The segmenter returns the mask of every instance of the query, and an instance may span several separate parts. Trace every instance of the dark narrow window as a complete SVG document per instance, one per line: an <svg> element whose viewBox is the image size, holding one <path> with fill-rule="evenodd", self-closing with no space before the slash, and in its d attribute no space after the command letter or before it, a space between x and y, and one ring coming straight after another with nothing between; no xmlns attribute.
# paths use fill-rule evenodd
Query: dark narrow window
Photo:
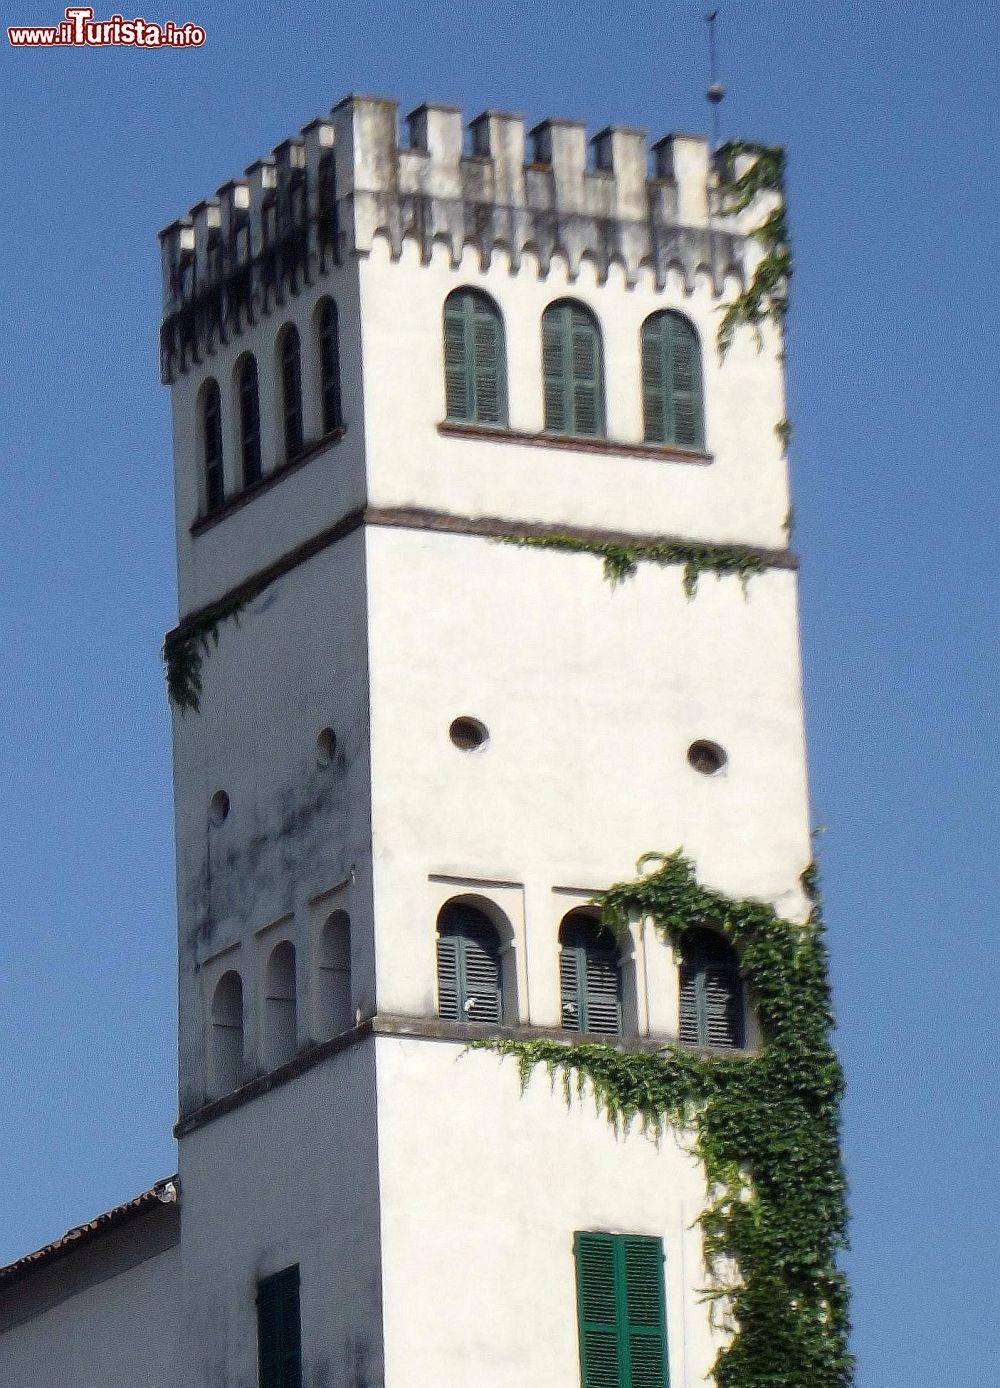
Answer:
<svg viewBox="0 0 1000 1388"><path fill-rule="evenodd" d="M292 459L303 450L302 390L300 341L297 329L289 325L284 331L281 346L281 367L284 438L286 459Z"/></svg>
<svg viewBox="0 0 1000 1388"><path fill-rule="evenodd" d="M323 432L328 434L340 428L342 424L338 328L338 314L336 304L327 298L321 306L318 323L320 374Z"/></svg>
<svg viewBox="0 0 1000 1388"><path fill-rule="evenodd" d="M613 937L596 918L585 912L574 912L565 918L560 930L560 979L562 1023L566 1030L614 1035L622 1031L622 988L620 953Z"/></svg>
<svg viewBox="0 0 1000 1388"><path fill-rule="evenodd" d="M586 436L598 436L604 433L603 379L599 329L592 315L581 305L571 302L562 302L550 306L543 315L543 361L545 430L559 434Z"/></svg>
<svg viewBox="0 0 1000 1388"><path fill-rule="evenodd" d="M744 994L736 954L726 940L714 931L695 929L687 931L681 943L680 992L680 1039L688 1044L738 1048L744 1046Z"/></svg>
<svg viewBox="0 0 1000 1388"><path fill-rule="evenodd" d="M447 903L439 915L437 936L437 966L440 1016L444 1020L499 1024L503 1019L500 952L497 930L482 912L466 903Z"/></svg>
<svg viewBox="0 0 1000 1388"><path fill-rule="evenodd" d="M701 352L696 330L684 316L672 311L665 311L653 315L643 323L641 345L645 440L695 449L704 449L704 419Z"/></svg>
<svg viewBox="0 0 1000 1388"><path fill-rule="evenodd" d="M257 1300L259 1388L301 1388L302 1378L299 1291L299 1268L295 1266L258 1282Z"/></svg>
<svg viewBox="0 0 1000 1388"><path fill-rule="evenodd" d="M664 1259L662 1241L656 1237L580 1232L575 1235L575 1250L582 1388L668 1388L668 1375L665 1312Z"/></svg>
<svg viewBox="0 0 1000 1388"><path fill-rule="evenodd" d="M451 420L491 424L507 424L506 369L503 327L499 310L488 297L474 290L463 289L453 292L444 303L444 345L447 417Z"/></svg>
<svg viewBox="0 0 1000 1388"><path fill-rule="evenodd" d="M219 508L224 500L223 448L220 391L217 383L213 380L208 383L204 394L202 410L202 423L206 510L210 512Z"/></svg>
<svg viewBox="0 0 1000 1388"><path fill-rule="evenodd" d="M241 367L238 380L243 484L249 486L261 477L261 445L258 374L256 359L248 355Z"/></svg>

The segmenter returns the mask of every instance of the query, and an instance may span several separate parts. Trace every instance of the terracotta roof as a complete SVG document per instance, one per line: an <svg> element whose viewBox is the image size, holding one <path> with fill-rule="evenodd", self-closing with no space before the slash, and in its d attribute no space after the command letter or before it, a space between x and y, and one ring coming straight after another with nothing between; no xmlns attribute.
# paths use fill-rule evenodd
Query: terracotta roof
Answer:
<svg viewBox="0 0 1000 1388"><path fill-rule="evenodd" d="M177 1200L178 1183L176 1175L162 1180L129 1201L100 1214L88 1222L70 1229L60 1238L0 1268L0 1289L24 1277L46 1265L161 1204L170 1204Z"/></svg>

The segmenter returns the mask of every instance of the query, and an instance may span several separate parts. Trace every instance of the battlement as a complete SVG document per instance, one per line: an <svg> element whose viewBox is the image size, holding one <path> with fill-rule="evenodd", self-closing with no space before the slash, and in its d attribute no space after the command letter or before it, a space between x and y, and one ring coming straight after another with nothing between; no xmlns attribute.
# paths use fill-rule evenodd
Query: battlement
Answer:
<svg viewBox="0 0 1000 1388"><path fill-rule="evenodd" d="M406 238L417 241L424 262L443 244L457 267L466 246L475 246L485 267L497 251L505 253L515 273L529 254L544 277L554 256L562 256L573 278L585 257L593 259L600 279L618 262L630 284L646 266L661 288L671 267L679 271L690 288L697 270L709 273L716 294L722 294L725 275L745 276L746 228L712 215L717 178L706 139L692 134L667 134L647 148L644 131L611 125L588 140L584 123L550 117L526 132L521 116L487 109L470 121L466 132L459 108L424 103L407 116L408 146L398 144L397 102L352 94L261 159L160 233L163 268L162 371L167 382L209 350L348 257L368 254L377 236L386 237L396 258Z"/></svg>

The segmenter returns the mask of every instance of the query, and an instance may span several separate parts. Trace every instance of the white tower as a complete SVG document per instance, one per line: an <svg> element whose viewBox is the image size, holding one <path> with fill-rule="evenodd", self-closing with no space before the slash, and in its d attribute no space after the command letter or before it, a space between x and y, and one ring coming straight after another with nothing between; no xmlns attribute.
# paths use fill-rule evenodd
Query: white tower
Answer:
<svg viewBox="0 0 1000 1388"><path fill-rule="evenodd" d="M640 917L621 941L599 933L588 903L651 850L682 849L716 891L767 901L797 920L808 910L798 879L810 856L793 559L787 548L783 381L777 330L739 331L723 364L714 347L722 309L751 281L762 247L747 235L775 206L764 193L737 216L718 216L715 171L703 138L673 134L647 149L642 131L611 127L588 141L581 123L548 119L526 136L519 117L487 111L468 126L453 107L421 106L400 149L394 102L351 96L164 232L163 367L173 398L180 623L167 642L173 696L180 966L180 1167L186 1384L327 1388L658 1388L702 1385L728 1332L703 1305L705 1173L682 1136L616 1135L587 1102L566 1105L539 1079L521 1095L515 1068L469 1038L572 1039L581 1030L638 1055L670 1041L752 1051L760 1042L753 1002L727 972L727 953L688 963ZM600 1328L587 1304L587 1258L600 1261L626 1327ZM637 572L610 585L595 554L638 553ZM693 598L681 583L683 558L710 566Z"/></svg>

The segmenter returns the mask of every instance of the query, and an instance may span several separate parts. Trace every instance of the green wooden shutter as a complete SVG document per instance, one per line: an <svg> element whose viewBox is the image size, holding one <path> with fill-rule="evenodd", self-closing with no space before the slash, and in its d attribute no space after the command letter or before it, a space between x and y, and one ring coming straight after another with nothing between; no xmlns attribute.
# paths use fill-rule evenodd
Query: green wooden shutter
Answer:
<svg viewBox="0 0 1000 1388"><path fill-rule="evenodd" d="M652 315L643 325L641 343L645 440L695 449L704 448L704 417L700 345L694 327L681 314L668 311Z"/></svg>
<svg viewBox="0 0 1000 1388"><path fill-rule="evenodd" d="M471 329L473 349L474 416L478 423L505 423L507 418L506 391L506 373L502 326L499 315L493 305L479 295L468 295L472 322Z"/></svg>
<svg viewBox="0 0 1000 1388"><path fill-rule="evenodd" d="M688 1044L736 1048L744 1046L744 992L736 955L727 941L715 932L700 929L689 933L682 945L683 959L680 970L680 1039Z"/></svg>
<svg viewBox="0 0 1000 1388"><path fill-rule="evenodd" d="M666 355L664 349L661 315L654 315L643 324L641 342L642 374L644 418L644 437L647 442L665 443L668 437L667 426Z"/></svg>
<svg viewBox="0 0 1000 1388"><path fill-rule="evenodd" d="M447 418L459 421L471 421L474 417L471 390L472 385L470 368L465 297L460 294L453 294L446 300L444 315L444 345Z"/></svg>
<svg viewBox="0 0 1000 1388"><path fill-rule="evenodd" d="M587 313L573 306L570 325L573 392L573 415L572 432L578 435L591 436L603 433L600 349L597 328Z"/></svg>
<svg viewBox="0 0 1000 1388"><path fill-rule="evenodd" d="M582 972L585 967L583 951L576 947L563 945L560 949L560 986L562 1025L566 1030L577 1031L582 1030L584 1013L580 985Z"/></svg>
<svg viewBox="0 0 1000 1388"><path fill-rule="evenodd" d="M543 317L543 366L546 431L571 435L594 436L604 432L602 363L599 331L589 313L577 304L561 303L548 308Z"/></svg>
<svg viewBox="0 0 1000 1388"><path fill-rule="evenodd" d="M617 950L599 945L595 941L586 950L586 964L584 1009L585 1015L583 1030L599 1034L616 1035L621 1031L620 972L620 962Z"/></svg>
<svg viewBox="0 0 1000 1388"><path fill-rule="evenodd" d="M738 974L733 970L725 968L706 968L702 974L703 1000L706 1044L724 1047L741 1047L744 1042L742 986Z"/></svg>
<svg viewBox="0 0 1000 1388"><path fill-rule="evenodd" d="M704 433L700 350L695 329L687 320L676 314L667 314L671 329L671 396L673 422L672 441L681 447L704 448Z"/></svg>
<svg viewBox="0 0 1000 1388"><path fill-rule="evenodd" d="M655 1237L582 1232L575 1235L575 1249L582 1388L668 1388L663 1257L662 1241Z"/></svg>
<svg viewBox="0 0 1000 1388"><path fill-rule="evenodd" d="M666 1348L664 1293L664 1266L662 1242L658 1237L624 1236L618 1240L618 1251L623 1272L629 1376L622 1388L664 1388L668 1381Z"/></svg>
<svg viewBox="0 0 1000 1388"><path fill-rule="evenodd" d="M259 1282L257 1298L259 1379L260 1388L301 1388L301 1347L298 1267L294 1267Z"/></svg>
<svg viewBox="0 0 1000 1388"><path fill-rule="evenodd" d="M699 1044L701 1039L699 1023L698 988L698 970L694 965L685 963L680 966L680 1019L679 1034L682 1042L693 1045Z"/></svg>
<svg viewBox="0 0 1000 1388"><path fill-rule="evenodd" d="M439 934L437 940L437 966L439 1015L443 1020L460 1021L460 1012L458 974L458 960L459 942L456 936Z"/></svg>
<svg viewBox="0 0 1000 1388"><path fill-rule="evenodd" d="M615 1240L613 1236L597 1233L577 1233L575 1243L579 1330L582 1379L582 1388L628 1388L627 1381L623 1379L616 1271Z"/></svg>
<svg viewBox="0 0 1000 1388"><path fill-rule="evenodd" d="M463 1021L498 1024L502 1019L500 976L500 963L495 941L484 935L474 935L470 932L460 940L460 987L462 1003Z"/></svg>
<svg viewBox="0 0 1000 1388"><path fill-rule="evenodd" d="M543 318L543 344L544 426L547 431L562 433L570 432L571 425L568 413L568 366L563 317L565 306L557 306L547 310Z"/></svg>

